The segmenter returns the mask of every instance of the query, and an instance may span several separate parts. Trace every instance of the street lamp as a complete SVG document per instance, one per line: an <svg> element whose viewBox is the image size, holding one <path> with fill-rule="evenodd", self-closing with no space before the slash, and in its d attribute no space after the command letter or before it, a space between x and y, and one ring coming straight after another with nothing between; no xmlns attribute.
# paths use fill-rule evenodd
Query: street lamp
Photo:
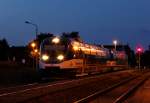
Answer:
<svg viewBox="0 0 150 103"><path fill-rule="evenodd" d="M25 21L26 24L30 24L34 26L35 28L36 39L37 39L38 33L38 25L28 21Z"/></svg>
<svg viewBox="0 0 150 103"><path fill-rule="evenodd" d="M38 37L38 25L28 21L25 21L26 24L29 24L34 26L35 28L36 39L35 37L36 41ZM37 52L35 57L36 61L35 59L36 64L36 70L38 67L38 57ZM32 48L34 48L38 45L37 44L33 42L31 45ZM36 52L38 51L33 51ZM34 66L34 61L33 64ZM37 49L36 48L36 50L37 50ZM33 60L34 60L34 59L33 58Z"/></svg>
<svg viewBox="0 0 150 103"><path fill-rule="evenodd" d="M115 47L115 51L116 51L116 47L118 42L116 41L118 40L113 40L113 43Z"/></svg>
<svg viewBox="0 0 150 103"><path fill-rule="evenodd" d="M34 42L32 42L31 45L32 48L35 48L36 47L36 43Z"/></svg>

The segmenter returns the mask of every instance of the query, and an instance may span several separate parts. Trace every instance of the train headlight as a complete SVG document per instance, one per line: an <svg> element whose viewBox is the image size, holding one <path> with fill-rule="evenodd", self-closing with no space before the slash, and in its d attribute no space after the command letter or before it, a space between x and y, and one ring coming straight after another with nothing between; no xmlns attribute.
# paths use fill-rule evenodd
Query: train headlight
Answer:
<svg viewBox="0 0 150 103"><path fill-rule="evenodd" d="M52 43L58 44L60 41L61 40L57 37L56 37L52 39Z"/></svg>
<svg viewBox="0 0 150 103"><path fill-rule="evenodd" d="M58 54L57 59L61 61L62 59L63 61L64 57L63 55L59 55Z"/></svg>
<svg viewBox="0 0 150 103"><path fill-rule="evenodd" d="M47 61L49 58L49 56L45 54L42 55L42 60L45 61Z"/></svg>

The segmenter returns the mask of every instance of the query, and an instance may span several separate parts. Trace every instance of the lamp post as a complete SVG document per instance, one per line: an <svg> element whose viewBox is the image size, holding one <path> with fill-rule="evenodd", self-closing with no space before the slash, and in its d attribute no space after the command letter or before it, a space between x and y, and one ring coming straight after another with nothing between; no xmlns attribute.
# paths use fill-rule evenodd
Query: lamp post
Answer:
<svg viewBox="0 0 150 103"><path fill-rule="evenodd" d="M116 51L117 41L118 40L113 40L113 43L115 47L115 51Z"/></svg>
<svg viewBox="0 0 150 103"><path fill-rule="evenodd" d="M29 24L35 27L35 35L36 35L35 39L37 40L38 36L38 25L28 21L25 21L26 24ZM36 66L35 66L37 70L38 66L38 56L36 52L35 59L36 59L35 62L36 62ZM37 43L32 43L31 46L33 48L35 48L35 45L37 48ZM34 66L34 61L33 64ZM36 48L36 50L37 50L37 49ZM35 52L35 51L34 50L34 52Z"/></svg>
<svg viewBox="0 0 150 103"><path fill-rule="evenodd" d="M35 28L36 39L37 39L38 33L38 25L28 21L25 21L26 24L30 24L34 26Z"/></svg>

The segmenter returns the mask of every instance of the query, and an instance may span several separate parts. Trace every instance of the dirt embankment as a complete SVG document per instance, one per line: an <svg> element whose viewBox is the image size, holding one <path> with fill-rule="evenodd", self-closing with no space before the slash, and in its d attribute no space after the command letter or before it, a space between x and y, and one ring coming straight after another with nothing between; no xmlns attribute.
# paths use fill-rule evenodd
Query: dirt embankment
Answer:
<svg viewBox="0 0 150 103"><path fill-rule="evenodd" d="M0 87L7 86L12 86L26 83L30 83L36 81L38 77L36 69L31 68L33 67L26 66L22 64L18 64L13 62L0 62Z"/></svg>

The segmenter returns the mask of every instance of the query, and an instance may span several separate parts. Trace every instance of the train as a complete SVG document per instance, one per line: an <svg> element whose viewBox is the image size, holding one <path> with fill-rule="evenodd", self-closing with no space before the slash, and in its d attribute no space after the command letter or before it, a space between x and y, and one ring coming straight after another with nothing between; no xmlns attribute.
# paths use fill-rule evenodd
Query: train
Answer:
<svg viewBox="0 0 150 103"><path fill-rule="evenodd" d="M89 44L84 42L79 38L62 35L63 36L56 36L48 37L42 41L41 45L40 43L39 63L39 70L43 77L44 76L58 75L61 73L65 73L65 75L68 75L69 74L78 76L83 75L87 75L102 72L107 71L118 68L126 68L128 64L127 63L127 56L125 52L126 51L116 51L110 50L101 46Z"/></svg>

